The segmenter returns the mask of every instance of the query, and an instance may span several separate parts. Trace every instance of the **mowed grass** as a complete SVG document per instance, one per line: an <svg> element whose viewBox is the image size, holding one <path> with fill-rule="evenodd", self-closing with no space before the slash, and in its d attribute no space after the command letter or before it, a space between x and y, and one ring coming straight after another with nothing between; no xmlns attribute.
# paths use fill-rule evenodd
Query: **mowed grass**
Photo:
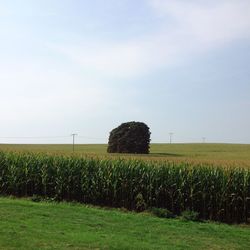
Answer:
<svg viewBox="0 0 250 250"><path fill-rule="evenodd" d="M95 157L120 158L141 158L139 159L158 161L165 160L177 162L181 161L195 163L205 163L224 166L250 167L250 144L214 144L205 143L201 144L150 144L150 155L116 154L107 154L107 144L81 144L75 145L75 154L80 155L86 155ZM8 151L29 152L44 152L52 154L72 154L72 145L66 144L4 144L0 144L0 150Z"/></svg>
<svg viewBox="0 0 250 250"><path fill-rule="evenodd" d="M211 223L204 223L185 221L178 219L161 219L148 214L137 214L130 212L124 212L113 209L104 209L76 204L66 203L47 203L43 202L37 203L28 200L20 199L0 198L0 249L111 249L228 249L250 249L250 230L249 226L241 226Z"/></svg>

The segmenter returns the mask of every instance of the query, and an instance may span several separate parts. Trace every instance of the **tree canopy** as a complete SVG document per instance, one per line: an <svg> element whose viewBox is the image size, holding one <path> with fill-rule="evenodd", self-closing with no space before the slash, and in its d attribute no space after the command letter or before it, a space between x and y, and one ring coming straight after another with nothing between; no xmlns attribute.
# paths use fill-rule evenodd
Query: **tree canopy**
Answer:
<svg viewBox="0 0 250 250"><path fill-rule="evenodd" d="M148 154L149 152L150 134L149 128L145 123L132 121L130 122L122 123L121 125L116 128L113 129L110 133L107 152L111 153L133 153Z"/></svg>

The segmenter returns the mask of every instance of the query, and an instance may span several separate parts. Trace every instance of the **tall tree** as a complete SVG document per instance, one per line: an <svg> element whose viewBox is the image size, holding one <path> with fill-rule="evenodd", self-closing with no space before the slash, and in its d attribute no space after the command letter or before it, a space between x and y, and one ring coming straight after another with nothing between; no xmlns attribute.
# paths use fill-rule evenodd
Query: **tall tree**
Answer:
<svg viewBox="0 0 250 250"><path fill-rule="evenodd" d="M133 153L148 154L149 152L150 134L149 128L145 123L132 121L133 122L129 122L123 123L119 126L111 131L110 133L107 152L111 153Z"/></svg>

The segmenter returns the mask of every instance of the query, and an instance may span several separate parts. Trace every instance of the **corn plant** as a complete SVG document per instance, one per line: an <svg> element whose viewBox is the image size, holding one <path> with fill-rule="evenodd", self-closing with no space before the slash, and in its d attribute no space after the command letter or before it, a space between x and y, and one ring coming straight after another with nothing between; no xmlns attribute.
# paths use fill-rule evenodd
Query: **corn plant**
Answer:
<svg viewBox="0 0 250 250"><path fill-rule="evenodd" d="M61 200L74 201L114 207L123 207L133 210L138 209L138 196L143 201L144 207L154 207L167 209L176 215L180 215L183 211L190 210L198 213L201 219L208 219L231 223L236 222L246 222L250 217L250 170L242 168L224 168L207 165L199 165L195 166L189 163L155 162L138 160L110 159L104 159L70 156L55 156L43 154L0 152L0 195L30 196L36 195Z"/></svg>

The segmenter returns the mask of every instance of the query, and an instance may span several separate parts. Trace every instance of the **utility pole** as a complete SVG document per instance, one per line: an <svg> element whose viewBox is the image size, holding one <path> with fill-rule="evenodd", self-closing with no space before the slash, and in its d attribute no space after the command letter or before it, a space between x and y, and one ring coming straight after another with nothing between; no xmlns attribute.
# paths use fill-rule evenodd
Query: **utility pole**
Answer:
<svg viewBox="0 0 250 250"><path fill-rule="evenodd" d="M170 145L172 143L172 139L173 133L171 132L169 133L170 137Z"/></svg>
<svg viewBox="0 0 250 250"><path fill-rule="evenodd" d="M75 136L78 136L76 135L78 134L74 133L70 135L73 137L73 153L75 149Z"/></svg>

